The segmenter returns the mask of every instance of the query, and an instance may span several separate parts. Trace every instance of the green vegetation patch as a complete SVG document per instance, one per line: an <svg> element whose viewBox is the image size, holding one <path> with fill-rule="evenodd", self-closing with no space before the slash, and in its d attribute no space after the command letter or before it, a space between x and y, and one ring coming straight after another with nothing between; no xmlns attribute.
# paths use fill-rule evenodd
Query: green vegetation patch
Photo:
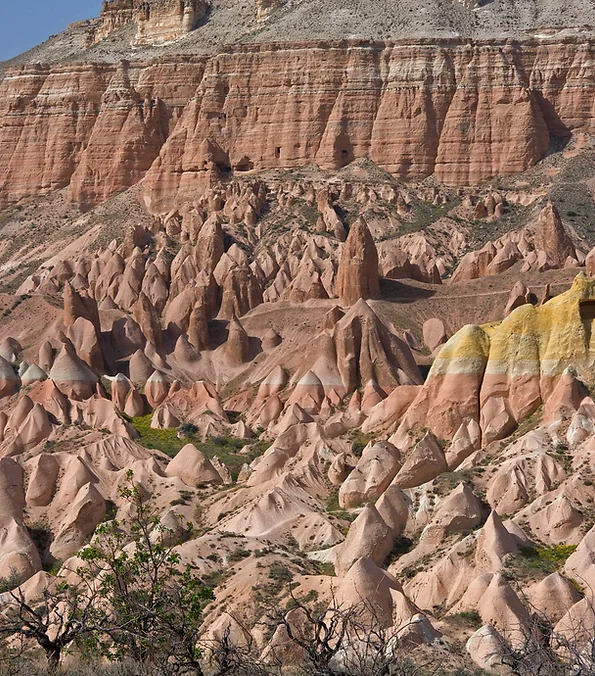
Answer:
<svg viewBox="0 0 595 676"><path fill-rule="evenodd" d="M400 536L402 537L396 538L392 549L386 561L386 568L396 561L400 558L400 557L409 552L415 547L416 541L404 536Z"/></svg>
<svg viewBox="0 0 595 676"><path fill-rule="evenodd" d="M535 547L522 547L507 565L506 575L511 579L518 579L529 578L537 576L545 576L560 570L568 558L576 549L577 545L569 545L560 544L556 545L547 545Z"/></svg>
<svg viewBox="0 0 595 676"><path fill-rule="evenodd" d="M415 197L412 201L412 212L414 216L412 221L408 222L404 222L400 225L398 235L400 236L410 233L419 231L429 227L439 219L448 215L449 211L456 207L460 203L461 199L454 199L444 204L435 205L432 202L420 200Z"/></svg>
<svg viewBox="0 0 595 676"><path fill-rule="evenodd" d="M253 460L263 454L271 443L263 440L249 440L241 439L229 436L221 436L209 439L205 442L198 442L192 441L195 445L207 458L212 459L216 456L229 470L234 481L236 481L243 466L246 463L250 464Z"/></svg>
<svg viewBox="0 0 595 676"><path fill-rule="evenodd" d="M43 555L50 545L52 540L52 535L48 524L44 522L36 522L27 526L28 532L39 553Z"/></svg>
<svg viewBox="0 0 595 676"><path fill-rule="evenodd" d="M483 624L482 619L479 613L475 610L463 611L459 613L449 615L445 617L445 621L452 626L463 629L478 630Z"/></svg>
<svg viewBox="0 0 595 676"><path fill-rule="evenodd" d="M438 495L446 495L459 486L461 483L466 484L472 483L472 479L476 473L473 468L471 469L457 471L445 472L438 476L434 481L434 492Z"/></svg>
<svg viewBox="0 0 595 676"><path fill-rule="evenodd" d="M139 435L138 442L147 449L158 450L173 458L186 444L190 442L194 443L192 439L182 439L178 438L176 429L155 429L151 427L152 414L127 419L138 434Z"/></svg>
<svg viewBox="0 0 595 676"><path fill-rule="evenodd" d="M357 429L352 431L349 436L352 443L351 449L354 456L358 458L362 456L363 451L368 444L376 440L376 435L371 433L365 434L361 430Z"/></svg>
<svg viewBox="0 0 595 676"><path fill-rule="evenodd" d="M157 429L151 428L152 414L145 416L127 419L139 435L138 442L147 449L158 450L173 458L186 444L191 443L208 458L212 460L216 456L229 470L235 482L243 465L251 462L263 453L269 445L269 442L259 440L255 441L226 436L213 437L204 442L199 441L195 435L199 433L199 428L189 423L185 423L178 429ZM178 438L178 430L185 433L184 438ZM251 447L242 453L244 447L249 446Z"/></svg>
<svg viewBox="0 0 595 676"><path fill-rule="evenodd" d="M335 577L336 575L334 564L330 563L331 562L313 561L315 571L320 575Z"/></svg>
<svg viewBox="0 0 595 676"><path fill-rule="evenodd" d="M326 512L338 518L349 522L353 522L357 515L348 511L340 506L339 499L339 488L333 488L328 495L326 503Z"/></svg>

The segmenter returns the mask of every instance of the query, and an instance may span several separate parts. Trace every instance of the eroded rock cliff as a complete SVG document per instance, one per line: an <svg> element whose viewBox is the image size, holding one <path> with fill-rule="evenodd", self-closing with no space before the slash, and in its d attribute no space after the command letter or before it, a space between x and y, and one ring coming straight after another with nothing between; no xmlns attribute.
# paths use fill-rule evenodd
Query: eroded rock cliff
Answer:
<svg viewBox="0 0 595 676"><path fill-rule="evenodd" d="M206 0L104 0L99 20L89 31L88 40L89 44L95 44L107 38L115 31L132 23L135 33L132 43L135 46L167 44L187 34L194 29L198 21L204 17L208 6Z"/></svg>
<svg viewBox="0 0 595 676"><path fill-rule="evenodd" d="M593 86L593 47L586 41L519 43L505 41L466 43L444 41L432 44L364 43L234 46L215 56L187 58L151 64L26 66L8 71L0 87L0 161L6 169L0 183L0 204L71 184L71 199L87 205L100 202L145 177L147 201L153 212L164 213L217 180L250 170L285 169L315 163L326 169L338 169L359 158L368 158L401 179L419 179L429 176L449 185L475 184L492 176L526 170L545 155L552 137L594 131L590 91Z"/></svg>

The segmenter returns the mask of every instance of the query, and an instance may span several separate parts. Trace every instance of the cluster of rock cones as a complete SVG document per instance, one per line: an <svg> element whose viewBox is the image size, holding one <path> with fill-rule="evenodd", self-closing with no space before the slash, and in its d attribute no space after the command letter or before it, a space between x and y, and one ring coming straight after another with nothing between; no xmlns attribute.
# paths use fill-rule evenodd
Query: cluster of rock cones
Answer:
<svg viewBox="0 0 595 676"><path fill-rule="evenodd" d="M264 209L265 188L251 186L238 196L216 202L210 215L169 216L151 228L132 227L121 242L71 258L64 254L44 264L24 281L16 294L45 311L46 325L30 328L8 318L0 348L0 476L3 538L0 553L0 575L16 571L27 588L42 589L48 578L43 566L59 564L65 570L109 512L124 517L117 488L129 469L151 495L167 524L179 514L192 518L199 502L205 534L180 546L180 554L206 574L224 565L230 569L235 611L250 605L261 572L249 562L236 567L233 554L238 547L267 552L259 569L283 557L278 547L290 543L311 560L296 570L298 586L350 607L364 598L378 609L379 619L402 640L440 645L449 640L449 617L476 611L483 623L466 644L471 657L484 668L499 662L503 639L524 641L533 608L547 615L560 633L592 619L589 587L595 583L590 515L595 407L587 387L595 353L591 343L595 285L590 276L593 256L583 253L566 233L555 207L548 203L533 225L465 256L453 273L448 288L465 288L468 279L497 276L513 265L540 274L586 266L566 293L538 299L519 281L500 311L504 320L462 327L452 335L440 317L427 318L419 332L394 328L383 304L383 263L365 218L359 218L346 232L329 200L319 199L320 221L337 230L336 235L289 233L255 256L226 240L223 215ZM527 580L524 598L510 582L526 551L569 544L573 553L555 569ZM154 430L195 430L174 458L144 447L137 420L148 419ZM240 439L246 461L234 475L221 457L198 450L214 438ZM231 626L238 641L244 628L217 610L228 594L222 587L206 618L213 637ZM35 543L34 524L46 523L47 541ZM332 564L336 577L312 572L321 563ZM262 650L283 650L283 641L275 636ZM215 540L224 564L207 557ZM395 557L395 546L406 541L408 551Z"/></svg>
<svg viewBox="0 0 595 676"><path fill-rule="evenodd" d="M595 295L592 115L588 100L591 46L574 37L560 42L541 36L522 45L496 39L467 45L465 40L268 45L248 44L258 35L314 4L260 0L250 9L249 40L221 49L221 15L243 18L234 2L106 0L99 20L68 29L69 46L51 41L40 49L51 63L36 64L33 53L0 74L0 578L11 577L32 600L82 563L79 556L104 521L130 519L130 507L118 490L130 472L170 533L181 561L203 579L221 579L203 620L206 639L223 638L288 664L302 659L286 632L262 633L263 593L298 634L301 622L284 588L270 584L282 568L295 597L349 610L363 603L390 641L424 655L435 652L454 665L510 673L509 653L564 638L593 672L595 616L595 405L593 394ZM489 3L462 2L455 17L489 16ZM139 60L115 59L134 45ZM205 38L205 54L194 49L197 34ZM149 60L159 44L169 58ZM101 63L87 63L82 54L99 54ZM181 533L181 520L197 527Z"/></svg>

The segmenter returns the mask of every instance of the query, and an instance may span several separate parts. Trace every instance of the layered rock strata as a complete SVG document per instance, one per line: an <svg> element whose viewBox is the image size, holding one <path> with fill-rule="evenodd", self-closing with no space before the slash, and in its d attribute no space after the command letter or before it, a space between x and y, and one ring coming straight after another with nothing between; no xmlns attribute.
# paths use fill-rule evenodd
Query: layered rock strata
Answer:
<svg viewBox="0 0 595 676"><path fill-rule="evenodd" d="M98 23L90 28L88 42L92 44L99 42L110 36L113 32L132 23L135 28L134 46L155 45L162 45L174 41L192 31L200 20L205 16L207 9L207 0L104 0Z"/></svg>
<svg viewBox="0 0 595 676"><path fill-rule="evenodd" d="M539 307L528 304L520 306L501 322L480 326L466 325L446 343L435 360L423 388L405 416L398 433L399 438L417 426L426 426L439 437L452 439L461 426L472 420L480 423L484 444L508 436L518 423L547 401L570 365L573 373L587 377L592 369L595 358L595 346L592 328L595 303L595 283L580 272L570 289Z"/></svg>
<svg viewBox="0 0 595 676"><path fill-rule="evenodd" d="M135 45L157 45L171 42L193 30L197 22L205 16L207 9L207 0L154 0L139 2L135 0L135 3L138 7L136 16L137 22L137 33L134 41Z"/></svg>
<svg viewBox="0 0 595 676"><path fill-rule="evenodd" d="M124 63L119 65L68 64L49 67L39 65L22 67L6 76L0 86L2 97L0 117L0 164L3 168L0 184L0 205L26 196L50 192L70 185L72 199L82 204L100 202L139 181L153 162L169 133L175 126L182 110L201 79L202 64L175 63L145 66Z"/></svg>
<svg viewBox="0 0 595 676"><path fill-rule="evenodd" d="M133 21L135 17L135 10L133 0L104 0L102 4L102 8L97 26L90 27L88 41L91 44L101 41L117 30Z"/></svg>
<svg viewBox="0 0 595 676"><path fill-rule="evenodd" d="M591 45L570 40L563 43L543 41L520 44L504 42L360 43L237 45L213 56L192 57L152 64L133 63L128 66L79 64L25 66L7 71L0 87L0 164L7 169L0 183L0 204L71 184L71 199L86 204L99 203L145 176L147 201L153 212L166 213L216 180L247 171L290 168L315 163L326 169L336 170L359 158L368 158L401 179L419 179L433 175L437 180L450 185L472 184L493 176L525 170L545 155L551 135L567 137L575 132L593 132Z"/></svg>

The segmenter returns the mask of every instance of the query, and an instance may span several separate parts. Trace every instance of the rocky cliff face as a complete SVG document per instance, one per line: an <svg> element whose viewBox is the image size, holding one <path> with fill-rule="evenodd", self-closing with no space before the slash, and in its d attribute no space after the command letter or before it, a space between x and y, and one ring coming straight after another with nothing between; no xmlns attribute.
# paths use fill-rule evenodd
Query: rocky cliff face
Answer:
<svg viewBox="0 0 595 676"><path fill-rule="evenodd" d="M500 323L482 326L467 325L454 335L437 357L423 389L402 423L401 435L423 420L438 437L452 438L462 424L467 422L470 417L480 424L486 445L509 434L524 419L548 400L570 364L574 373L584 377L592 367L593 357L592 337L588 313L593 304L595 289L594 282L582 274L577 277L569 290L537 308L528 303L519 307Z"/></svg>
<svg viewBox="0 0 595 676"><path fill-rule="evenodd" d="M30 195L45 193L71 185L73 198L82 203L97 203L137 182L151 165L184 106L200 81L202 73L201 65L180 63L138 67L125 64L119 66L82 64L47 67L42 66L24 67L9 73L2 83L3 110L0 116L0 162L4 170L0 182L0 203L6 203Z"/></svg>
<svg viewBox="0 0 595 676"><path fill-rule="evenodd" d="M100 16L98 25L93 27L89 32L89 41L91 44L99 42L107 37L116 30L128 24L134 20L135 16L135 10L133 0L104 0Z"/></svg>
<svg viewBox="0 0 595 676"><path fill-rule="evenodd" d="M197 22L205 16L207 9L207 0L104 0L98 24L90 28L88 39L89 44L95 44L107 38L115 31L129 24L134 24L136 33L132 43L135 46L167 44L187 34L195 28Z"/></svg>
<svg viewBox="0 0 595 676"><path fill-rule="evenodd" d="M592 132L594 124L590 101L594 78L592 46L587 42L512 44L506 42L415 44L356 43L273 46L235 46L220 54L152 64L27 66L8 71L0 87L0 161L7 169L0 183L0 204L71 184L71 198L85 204L98 203L145 177L147 200L152 210L162 214L218 179L249 170L285 169L315 163L326 169L338 169L364 156L402 179L419 179L431 176L449 185L475 184L492 176L525 170L544 156L552 135L567 137L576 132Z"/></svg>
<svg viewBox="0 0 595 676"><path fill-rule="evenodd" d="M138 28L135 40L136 45L147 44L151 45L167 43L191 32L198 21L205 16L207 9L207 0L153 0L138 3L137 18L137 24Z"/></svg>

